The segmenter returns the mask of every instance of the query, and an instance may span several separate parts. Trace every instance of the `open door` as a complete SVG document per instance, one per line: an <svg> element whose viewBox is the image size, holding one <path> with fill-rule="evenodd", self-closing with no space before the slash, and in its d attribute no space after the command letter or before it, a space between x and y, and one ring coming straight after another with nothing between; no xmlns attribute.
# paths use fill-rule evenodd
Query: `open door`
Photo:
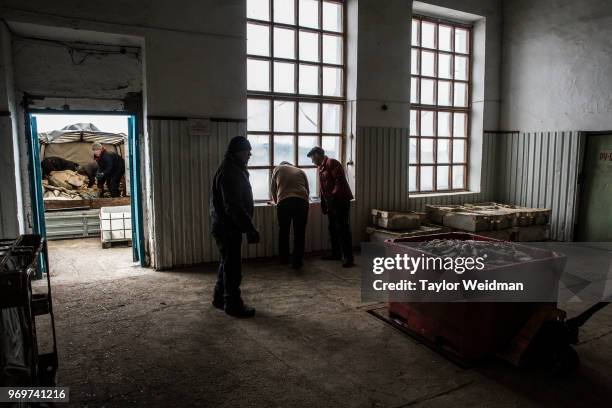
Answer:
<svg viewBox="0 0 612 408"><path fill-rule="evenodd" d="M132 225L132 238L133 260L140 263L141 266L145 266L142 218L142 204L141 202L142 196L140 188L140 149L138 137L136 130L136 117L131 115L128 119L128 132L130 175L130 185Z"/></svg>
<svg viewBox="0 0 612 408"><path fill-rule="evenodd" d="M29 127L30 134L29 155L29 179L31 203L31 214L30 223L32 228L32 232L46 238L46 233L44 213L43 191L42 186L42 172L40 162L40 153L39 142L36 119L32 114L29 114L30 128ZM38 263L39 267L37 273L37 278L42 278L42 274L46 272L45 267L47 264L46 253L42 250Z"/></svg>

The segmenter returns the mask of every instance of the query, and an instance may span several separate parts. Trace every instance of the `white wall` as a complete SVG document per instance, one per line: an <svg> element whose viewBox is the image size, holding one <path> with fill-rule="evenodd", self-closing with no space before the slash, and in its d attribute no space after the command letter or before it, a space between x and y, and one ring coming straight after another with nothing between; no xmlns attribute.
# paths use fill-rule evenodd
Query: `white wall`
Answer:
<svg viewBox="0 0 612 408"><path fill-rule="evenodd" d="M501 119L501 128L507 130L538 131L586 130L591 131L612 129L612 3L608 0L510 0L504 2L504 40L503 96Z"/></svg>

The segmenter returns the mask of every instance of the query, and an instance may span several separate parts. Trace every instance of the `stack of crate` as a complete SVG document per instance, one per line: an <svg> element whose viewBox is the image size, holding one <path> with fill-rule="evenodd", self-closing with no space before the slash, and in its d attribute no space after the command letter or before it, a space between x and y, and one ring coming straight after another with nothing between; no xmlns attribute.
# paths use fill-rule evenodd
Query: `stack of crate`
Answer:
<svg viewBox="0 0 612 408"><path fill-rule="evenodd" d="M419 212L411 212L390 211L375 209L371 209L371 226L366 227L366 240L370 242L384 242L385 240L392 239L406 238L416 236L434 234L448 231L448 228L437 226L426 225L426 214Z"/></svg>
<svg viewBox="0 0 612 408"><path fill-rule="evenodd" d="M454 205L426 205L427 218L434 224L445 226L454 230L474 232L484 236L510 241L524 242L549 240L551 209L547 209L523 207L512 205L490 202L485 203Z"/></svg>

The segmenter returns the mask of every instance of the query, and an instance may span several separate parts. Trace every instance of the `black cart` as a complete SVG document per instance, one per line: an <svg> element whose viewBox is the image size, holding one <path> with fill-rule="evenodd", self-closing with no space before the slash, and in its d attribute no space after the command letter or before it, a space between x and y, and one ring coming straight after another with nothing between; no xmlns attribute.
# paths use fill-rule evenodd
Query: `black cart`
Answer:
<svg viewBox="0 0 612 408"><path fill-rule="evenodd" d="M23 235L16 239L0 240L0 386L55 386L58 363L55 327L53 311L46 240L39 235ZM36 326L36 316L49 315L52 340L52 352L39 354ZM32 280L41 266L46 273L46 293L36 294L32 293Z"/></svg>

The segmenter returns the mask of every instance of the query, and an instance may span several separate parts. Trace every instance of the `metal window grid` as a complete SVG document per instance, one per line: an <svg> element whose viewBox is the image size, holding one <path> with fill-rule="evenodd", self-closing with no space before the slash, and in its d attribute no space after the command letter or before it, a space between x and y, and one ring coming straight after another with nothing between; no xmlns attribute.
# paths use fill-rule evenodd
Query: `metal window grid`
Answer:
<svg viewBox="0 0 612 408"><path fill-rule="evenodd" d="M416 68L416 73L411 66L411 86L416 85L416 91L411 90L411 115L416 115L416 129L411 129L410 138L416 141L416 162L409 162L409 172L414 172L416 180L414 189L410 189L410 193L451 192L467 190L469 156L469 140L471 121L470 113L471 108L472 40L472 25L463 24L419 15L413 15L412 24L416 26L417 39L411 39L411 56L416 55ZM433 81L433 103L422 103L422 84L423 80ZM433 131L431 135L423 135L421 125L422 112L431 112L433 116L432 123ZM433 25L433 47L427 47L423 45L422 36L423 23ZM433 75L423 75L422 68L422 59L423 51L433 55ZM447 27L450 31L450 50L440 49L439 39L440 27ZM438 119L440 113L448 113L449 119L448 128L450 132L447 136L439 136ZM423 162L421 158L421 142L431 140L433 161ZM455 106L455 84L465 84L465 106ZM439 86L440 82L449 84L449 105L439 105ZM464 135L460 137L455 135L454 122L455 114L465 114ZM455 37L457 30L464 30L466 34L466 52L460 52L456 50ZM440 55L448 56L450 61L450 76L441 78L439 70ZM432 167L431 189L422 188L421 172L423 167ZM458 78L455 69L456 56L465 58L467 72L464 78ZM455 166L463 166L463 185L457 189L453 184L453 170ZM437 172L440 167L448 167L448 177L446 183L447 188L438 188ZM448 162L438 161L438 141L446 141L448 145ZM463 141L464 151L462 161L454 161L453 141Z"/></svg>
<svg viewBox="0 0 612 408"><path fill-rule="evenodd" d="M318 13L318 28L301 26L299 19L299 5L301 0L293 0L294 8L294 25L275 21L274 8L274 0L268 0L269 14L269 20L263 20L247 18L247 24L253 24L268 27L269 45L269 56L247 54L247 60L257 60L269 62L269 91L255 91L247 89L247 99L252 100L258 99L269 101L269 116L268 131L259 131L247 130L247 135L261 135L269 137L269 150L268 165L248 165L249 170L268 170L268 180L270 180L274 166L274 144L275 136L282 137L293 136L293 163L301 169L316 169L316 165L307 165L299 164L299 136L317 137L317 145L322 146L324 136L337 137L339 142L339 159L343 161L346 139L345 135L346 121L345 115L346 103L346 38L345 34L346 26L346 13L345 0L329 0L317 1ZM291 63L294 68L294 93L274 92L274 62ZM294 59L274 56L274 28L281 28L293 30L294 34ZM274 126L274 104L278 101L288 101L294 103L293 131L275 131ZM309 102L318 104L317 125L317 132L299 132L299 102ZM300 65L305 66L317 67L318 73L318 95L300 93ZM317 61L305 60L300 59L299 36L301 32L308 33L314 33L318 35ZM340 64L328 63L323 61L323 41L324 35L341 38L342 54ZM338 133L323 133L323 104L334 104L340 106L340 128ZM340 69L341 75L340 85L341 91L339 96L323 95L323 69L327 67ZM323 3L341 5L341 31L332 31L323 29ZM315 187L311 186L311 194Z"/></svg>

